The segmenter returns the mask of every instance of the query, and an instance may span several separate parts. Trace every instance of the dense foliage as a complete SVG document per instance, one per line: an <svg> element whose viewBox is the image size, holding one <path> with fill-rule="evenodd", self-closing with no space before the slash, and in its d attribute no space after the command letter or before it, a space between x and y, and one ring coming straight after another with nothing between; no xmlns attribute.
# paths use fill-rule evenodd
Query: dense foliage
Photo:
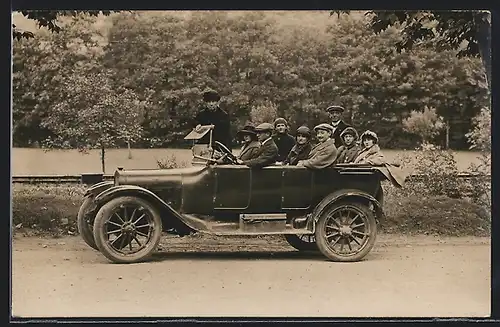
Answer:
<svg viewBox="0 0 500 327"><path fill-rule="evenodd" d="M292 131L302 124L313 126L327 119L324 109L333 102L347 107L346 120L360 130L371 129L379 133L381 147L406 148L415 146L422 137L405 131L403 123L413 112L423 112L426 107L433 108L449 127L449 145L457 149L470 147L465 134L472 129L472 120L488 102L488 93L484 78L484 68L479 59L456 57L456 51L425 46L416 48L409 52L396 52L393 45L402 39L397 24L375 34L364 16L344 15L329 20L329 24L320 29L303 24L282 24L290 16L286 13L244 12L194 12L188 15L162 12L121 12L105 17L79 16L69 21L58 34L41 34L35 38L15 40L13 46L14 73L13 80L14 146L28 146L33 143L62 137L71 143L81 139L77 135L101 130L89 122L97 111L110 120L109 134L114 138L106 146L123 146L132 135L136 135L134 147L181 145L183 136L191 129L190 121L201 105L201 92L207 87L217 89L223 97L221 107L231 114L233 134L246 123L285 117L291 125ZM435 137L436 143L446 144L446 134L442 131ZM79 125L78 133L61 127L64 121L70 126ZM82 119L90 123L83 126Z"/></svg>

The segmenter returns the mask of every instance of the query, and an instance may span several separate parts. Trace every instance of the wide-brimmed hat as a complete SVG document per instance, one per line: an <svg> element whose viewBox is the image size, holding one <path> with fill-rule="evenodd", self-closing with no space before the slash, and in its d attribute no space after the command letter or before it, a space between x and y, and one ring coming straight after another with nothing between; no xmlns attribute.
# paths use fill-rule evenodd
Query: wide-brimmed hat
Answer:
<svg viewBox="0 0 500 327"><path fill-rule="evenodd" d="M219 101L221 97L220 96L215 90L210 90L210 89L203 92L203 101L208 102Z"/></svg>
<svg viewBox="0 0 500 327"><path fill-rule="evenodd" d="M353 127L350 126L346 128L341 132L340 137L342 138L346 135L352 135L356 141L359 137L359 136L357 132Z"/></svg>
<svg viewBox="0 0 500 327"><path fill-rule="evenodd" d="M376 133L372 131L368 130L367 130L360 137L362 141L367 138L370 138L374 140L374 143L378 143L378 137Z"/></svg>
<svg viewBox="0 0 500 327"><path fill-rule="evenodd" d="M274 121L274 127L275 129L278 124L283 124L288 127L288 125L287 121L283 118L280 117L278 118Z"/></svg>
<svg viewBox="0 0 500 327"><path fill-rule="evenodd" d="M335 112L335 111L343 113L346 110L341 106L337 105L333 105L326 108L327 113L328 112Z"/></svg>
<svg viewBox="0 0 500 327"><path fill-rule="evenodd" d="M255 129L255 130L257 133L273 131L274 128L272 124L268 123L261 123L263 124L259 124Z"/></svg>
<svg viewBox="0 0 500 327"><path fill-rule="evenodd" d="M311 132L309 128L306 126L301 126L297 129L296 134L296 136L301 135L305 136L309 138L311 136Z"/></svg>
<svg viewBox="0 0 500 327"><path fill-rule="evenodd" d="M329 132L332 133L333 133L334 128L330 124L324 123L323 123L314 127L314 131L320 130L324 130Z"/></svg>
<svg viewBox="0 0 500 327"><path fill-rule="evenodd" d="M237 136L239 137L243 137L245 135L256 136L257 134L256 129L254 126L250 125L247 125L242 128L242 129L237 132Z"/></svg>

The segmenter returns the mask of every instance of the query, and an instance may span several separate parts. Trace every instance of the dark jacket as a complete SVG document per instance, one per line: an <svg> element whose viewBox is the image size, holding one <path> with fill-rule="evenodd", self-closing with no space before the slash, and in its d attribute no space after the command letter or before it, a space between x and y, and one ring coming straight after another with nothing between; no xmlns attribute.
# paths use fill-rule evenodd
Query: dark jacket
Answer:
<svg viewBox="0 0 500 327"><path fill-rule="evenodd" d="M298 161L301 160L306 160L308 157L312 147L309 141L307 144L301 145L295 144L294 146L291 150L284 162L286 164L293 165L297 165Z"/></svg>
<svg viewBox="0 0 500 327"><path fill-rule="evenodd" d="M295 144L295 138L289 134L288 133L282 134L277 133L273 135L273 140L276 145L278 148L278 156L277 161L283 162L287 157L289 153Z"/></svg>
<svg viewBox="0 0 500 327"><path fill-rule="evenodd" d="M220 142L230 149L232 141L230 127L231 129L229 115L223 109L218 108L213 111L206 109L201 110L196 116L194 120L194 127L199 124L204 125L208 125L212 124L215 126L213 132L213 141L218 141ZM203 138L199 140L199 143L204 143L208 144L210 137L208 132Z"/></svg>
<svg viewBox="0 0 500 327"><path fill-rule="evenodd" d="M343 142L341 136L340 136L343 131L348 127L351 125L346 124L342 119L337 126L332 136L333 141L334 139L335 145L338 148L343 145ZM335 127L331 122L328 123Z"/></svg>
<svg viewBox="0 0 500 327"><path fill-rule="evenodd" d="M357 142L359 138L357 131L352 127L348 127L340 134L342 141L343 145L338 148L338 155L335 163L340 163L338 164L347 163L352 163L360 152L362 148ZM354 134L354 139L352 143L348 146L344 143L344 134L348 131L352 131Z"/></svg>
<svg viewBox="0 0 500 327"><path fill-rule="evenodd" d="M246 144L244 144L242 148L238 157L238 159L245 160L249 160L257 157L259 152L260 144L258 141L251 141L250 143Z"/></svg>
<svg viewBox="0 0 500 327"><path fill-rule="evenodd" d="M278 149L272 138L261 145L257 152L256 157L248 160L243 160L244 164L250 167L256 168L260 168L271 165L275 163L278 156Z"/></svg>

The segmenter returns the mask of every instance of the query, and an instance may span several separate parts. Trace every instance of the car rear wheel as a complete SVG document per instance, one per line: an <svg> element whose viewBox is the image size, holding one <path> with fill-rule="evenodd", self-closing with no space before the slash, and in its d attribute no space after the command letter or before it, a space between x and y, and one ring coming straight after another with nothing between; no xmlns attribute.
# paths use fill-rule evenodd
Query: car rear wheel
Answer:
<svg viewBox="0 0 500 327"><path fill-rule="evenodd" d="M291 246L300 251L316 251L318 250L315 239L315 235L303 234L298 235L292 234L285 234L285 238L286 240Z"/></svg>
<svg viewBox="0 0 500 327"><path fill-rule="evenodd" d="M102 254L114 263L131 263L143 261L149 257L156 249L160 241L162 233L162 223L160 215L157 209L150 203L143 199L131 196L125 196L112 199L107 203L103 205L97 214L94 223L94 236L97 246Z"/></svg>
<svg viewBox="0 0 500 327"><path fill-rule="evenodd" d="M86 197L80 207L77 218L77 225L78 231L85 243L95 250L99 250L95 242L93 234L93 228L92 221L88 219L90 218L85 216L86 212L90 209L93 199L92 197Z"/></svg>
<svg viewBox="0 0 500 327"><path fill-rule="evenodd" d="M373 213L366 205L356 202L341 202L333 205L329 208L320 216L316 226L316 243L320 251L329 259L333 261L344 262L351 262L360 261L370 252L374 245L377 232L377 224Z"/></svg>

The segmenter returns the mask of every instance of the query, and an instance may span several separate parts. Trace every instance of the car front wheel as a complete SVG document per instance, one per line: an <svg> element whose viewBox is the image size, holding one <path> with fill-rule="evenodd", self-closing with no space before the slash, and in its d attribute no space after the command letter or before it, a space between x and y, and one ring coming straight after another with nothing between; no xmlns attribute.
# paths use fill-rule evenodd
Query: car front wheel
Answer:
<svg viewBox="0 0 500 327"><path fill-rule="evenodd" d="M143 199L131 196L125 196L112 199L101 207L95 218L93 231L96 244L102 254L114 263L131 263L143 261L151 255L157 247L160 241L162 233L162 223L160 215L157 209L150 203Z"/></svg>
<svg viewBox="0 0 500 327"><path fill-rule="evenodd" d="M83 202L79 210L77 218L77 225L78 231L85 243L95 250L99 250L95 242L93 234L93 227L92 223L86 215L87 212L90 208L92 204L93 198L91 197L86 197Z"/></svg>
<svg viewBox="0 0 500 327"><path fill-rule="evenodd" d="M375 218L373 213L366 205L356 202L343 202L334 204L329 208L320 216L316 226L316 243L320 251L329 259L333 261L344 262L351 262L360 261L370 252L374 245L377 232L377 227Z"/></svg>

